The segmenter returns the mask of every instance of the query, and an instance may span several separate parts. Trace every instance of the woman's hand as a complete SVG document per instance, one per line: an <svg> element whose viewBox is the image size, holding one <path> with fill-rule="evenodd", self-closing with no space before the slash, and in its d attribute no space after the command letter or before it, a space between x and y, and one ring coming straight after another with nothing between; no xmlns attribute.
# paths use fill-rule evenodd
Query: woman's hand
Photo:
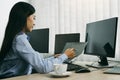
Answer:
<svg viewBox="0 0 120 80"><path fill-rule="evenodd" d="M74 58L75 56L75 49L73 48L69 48L67 49L66 49L64 53L69 57L67 58Z"/></svg>

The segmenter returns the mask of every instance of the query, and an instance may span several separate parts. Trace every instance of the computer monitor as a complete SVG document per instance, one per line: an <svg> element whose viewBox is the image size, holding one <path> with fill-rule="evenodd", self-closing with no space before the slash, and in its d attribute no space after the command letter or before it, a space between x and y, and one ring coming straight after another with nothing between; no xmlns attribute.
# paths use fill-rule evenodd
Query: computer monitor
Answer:
<svg viewBox="0 0 120 80"><path fill-rule="evenodd" d="M49 51L49 28L46 28L42 29L36 29L29 33L26 34L30 37L30 44L32 45L33 49L34 49L39 52L42 53L48 53Z"/></svg>
<svg viewBox="0 0 120 80"><path fill-rule="evenodd" d="M106 57L110 57L114 58L115 56L116 40L117 28L117 24L118 18L116 17L112 18L107 19L94 22L88 23L86 27L86 42L88 43L85 49L84 53L86 54L99 56L100 60L99 65L104 65L102 66L108 65L108 62Z"/></svg>
<svg viewBox="0 0 120 80"><path fill-rule="evenodd" d="M71 33L67 34L56 34L55 37L55 49L54 53L57 54L63 53L62 52L64 47L67 42L80 42L80 33Z"/></svg>

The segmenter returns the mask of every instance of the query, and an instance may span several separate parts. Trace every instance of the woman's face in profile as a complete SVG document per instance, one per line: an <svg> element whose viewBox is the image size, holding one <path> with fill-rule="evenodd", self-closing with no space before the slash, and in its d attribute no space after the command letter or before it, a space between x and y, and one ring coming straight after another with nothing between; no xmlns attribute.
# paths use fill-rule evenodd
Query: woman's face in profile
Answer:
<svg viewBox="0 0 120 80"><path fill-rule="evenodd" d="M27 32L31 32L32 31L35 24L35 14L30 15L27 19L27 25L25 31Z"/></svg>

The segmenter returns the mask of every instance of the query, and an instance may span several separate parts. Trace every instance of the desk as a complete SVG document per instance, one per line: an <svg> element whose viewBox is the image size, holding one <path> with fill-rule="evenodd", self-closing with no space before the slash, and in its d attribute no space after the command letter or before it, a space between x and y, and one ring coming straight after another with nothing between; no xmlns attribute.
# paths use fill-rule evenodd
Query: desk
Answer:
<svg viewBox="0 0 120 80"><path fill-rule="evenodd" d="M93 71L89 73L76 73L72 72L72 75L68 76L70 77L59 78L55 78L53 77L49 74L39 74L39 73L28 75L15 77L11 78L3 79L4 80L119 80L120 79L120 75L110 74L103 74L103 71L104 69L100 70Z"/></svg>

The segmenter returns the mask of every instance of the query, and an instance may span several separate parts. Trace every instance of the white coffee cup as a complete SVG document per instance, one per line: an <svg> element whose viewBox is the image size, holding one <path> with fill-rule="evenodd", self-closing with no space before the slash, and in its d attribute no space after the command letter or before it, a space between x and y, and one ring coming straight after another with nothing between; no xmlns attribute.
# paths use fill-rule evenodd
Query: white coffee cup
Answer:
<svg viewBox="0 0 120 80"><path fill-rule="evenodd" d="M66 72L67 70L67 64L54 64L54 72L57 74L62 74Z"/></svg>

